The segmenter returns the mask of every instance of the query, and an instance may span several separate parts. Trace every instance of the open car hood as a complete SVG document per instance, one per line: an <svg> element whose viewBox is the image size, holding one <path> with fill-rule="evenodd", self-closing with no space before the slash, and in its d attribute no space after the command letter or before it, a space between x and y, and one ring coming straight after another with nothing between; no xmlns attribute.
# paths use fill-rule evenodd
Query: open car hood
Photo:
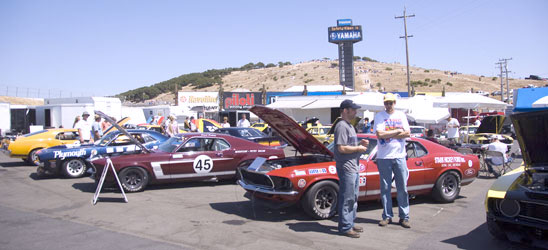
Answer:
<svg viewBox="0 0 548 250"><path fill-rule="evenodd" d="M525 168L534 167L543 167L548 170L548 110L544 110L542 111L522 113L511 115L512 120L516 134L521 150L525 164Z"/></svg>
<svg viewBox="0 0 548 250"><path fill-rule="evenodd" d="M500 134L504 123L505 117L501 115L496 115L492 116L488 116L484 117L481 123L476 132L476 134L483 133L489 133Z"/></svg>
<svg viewBox="0 0 548 250"><path fill-rule="evenodd" d="M252 112L267 123L275 130L290 144L299 152L303 154L307 153L328 155L332 157L335 155L310 134L294 120L283 113L277 110L261 106L254 106L248 110Z"/></svg>
<svg viewBox="0 0 548 250"><path fill-rule="evenodd" d="M114 127L129 138L132 142L140 148L141 148L142 152L149 153L150 151L143 145L126 131L125 129L110 117L102 112L97 110L95 110L95 113L99 115L104 119L111 123L112 125L112 127ZM126 119L125 117L123 120Z"/></svg>

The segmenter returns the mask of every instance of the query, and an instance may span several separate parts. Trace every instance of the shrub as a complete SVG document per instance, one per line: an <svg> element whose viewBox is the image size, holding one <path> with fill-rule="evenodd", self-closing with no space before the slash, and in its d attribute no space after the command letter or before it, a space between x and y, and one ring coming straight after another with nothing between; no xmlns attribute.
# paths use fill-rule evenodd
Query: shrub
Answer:
<svg viewBox="0 0 548 250"><path fill-rule="evenodd" d="M331 65L331 69L332 68L338 67L338 63L331 63L330 67Z"/></svg>
<svg viewBox="0 0 548 250"><path fill-rule="evenodd" d="M390 67L386 67L385 70L390 71L393 69Z"/></svg>
<svg viewBox="0 0 548 250"><path fill-rule="evenodd" d="M427 78L426 77L425 82L430 82L430 80L431 79Z"/></svg>
<svg viewBox="0 0 548 250"><path fill-rule="evenodd" d="M313 81L313 79L308 79L304 81L304 83L308 83Z"/></svg>
<svg viewBox="0 0 548 250"><path fill-rule="evenodd" d="M305 77L308 76L308 73L305 73L304 75Z"/></svg>
<svg viewBox="0 0 548 250"><path fill-rule="evenodd" d="M451 82L447 82L446 85L450 86L454 86L453 85Z"/></svg>
<svg viewBox="0 0 548 250"><path fill-rule="evenodd" d="M497 77L492 77L492 81L498 80L497 79Z"/></svg>
<svg viewBox="0 0 548 250"><path fill-rule="evenodd" d="M425 73L429 73L431 71L427 70L424 70Z"/></svg>
<svg viewBox="0 0 548 250"><path fill-rule="evenodd" d="M381 82L377 82L376 85L377 87L381 87L382 86Z"/></svg>
<svg viewBox="0 0 548 250"><path fill-rule="evenodd" d="M364 57L366 56L362 57L363 62L364 61L373 62L379 62L376 60L372 59L368 57Z"/></svg>
<svg viewBox="0 0 548 250"><path fill-rule="evenodd" d="M277 81L278 79L275 75L273 78L274 81Z"/></svg>

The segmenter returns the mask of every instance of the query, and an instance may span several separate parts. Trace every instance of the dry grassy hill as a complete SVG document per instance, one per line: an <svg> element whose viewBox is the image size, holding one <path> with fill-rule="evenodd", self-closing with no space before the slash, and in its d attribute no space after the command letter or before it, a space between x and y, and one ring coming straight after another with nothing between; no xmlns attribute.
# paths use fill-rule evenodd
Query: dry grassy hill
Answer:
<svg viewBox="0 0 548 250"><path fill-rule="evenodd" d="M231 91L235 89L247 89L251 91L259 91L264 85L268 91L282 91L292 86L303 85L335 85L339 83L338 72L338 66L333 65L339 61L312 61L281 67L264 68L246 71L236 71L222 78L224 91ZM490 92L500 89L500 79L489 76L482 77L468 74L453 74L449 71L411 67L411 81L419 81L428 85L415 87L416 92L441 92L444 86L447 92L466 92L472 89L476 91L480 90ZM407 91L406 65L377 62L370 62L356 61L354 65L355 69L355 85L356 91L380 90L387 91ZM532 84L543 87L546 83L541 81L510 79L509 84L511 89L520 88ZM173 94L163 94L154 99L156 100L173 101ZM199 91L218 91L218 85L198 90ZM179 91L197 91L188 86Z"/></svg>
<svg viewBox="0 0 548 250"><path fill-rule="evenodd" d="M40 98L26 98L18 97L4 96L0 96L0 103L9 103L12 105L36 105L36 106L40 105L44 105L44 100Z"/></svg>

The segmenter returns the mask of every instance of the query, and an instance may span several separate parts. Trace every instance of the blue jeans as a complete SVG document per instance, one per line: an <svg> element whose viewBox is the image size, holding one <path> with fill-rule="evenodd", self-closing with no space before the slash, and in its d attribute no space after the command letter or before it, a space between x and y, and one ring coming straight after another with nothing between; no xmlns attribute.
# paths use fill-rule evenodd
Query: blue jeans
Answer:
<svg viewBox="0 0 548 250"><path fill-rule="evenodd" d="M397 191L397 198L399 210L399 215L400 219L409 219L409 201L407 187L407 180L409 175L409 171L407 167L405 158L399 158L395 159L377 159L377 163L380 177L380 183L381 199L383 207L383 212L382 216L383 220L394 217L392 207L391 187L392 179L392 173L394 173L394 179Z"/></svg>
<svg viewBox="0 0 548 250"><path fill-rule="evenodd" d="M352 229L354 225L354 221L356 217L357 207L357 202L359 190L359 173L351 173L337 169L337 173L339 178L339 189L337 207L339 217L338 230L340 233L344 233Z"/></svg>

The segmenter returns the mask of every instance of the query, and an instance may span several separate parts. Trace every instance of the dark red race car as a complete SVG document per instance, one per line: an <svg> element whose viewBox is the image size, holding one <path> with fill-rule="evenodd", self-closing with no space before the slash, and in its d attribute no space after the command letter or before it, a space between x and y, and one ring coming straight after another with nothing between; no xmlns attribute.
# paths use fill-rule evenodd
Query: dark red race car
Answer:
<svg viewBox="0 0 548 250"><path fill-rule="evenodd" d="M300 202L306 213L317 219L324 219L332 217L336 212L338 189L338 179L332 151L333 144L326 147L309 134L292 119L279 111L263 107L256 106L249 109L274 129L303 155L281 159L257 159L250 164L238 168L239 176L238 184L247 190L246 197L253 199L259 199L277 207L295 204ZM461 186L469 184L476 179L480 165L478 158L474 155L464 155L440 145L429 141L417 138L411 138L407 140L407 164L409 171L408 190L411 195L430 194L441 202L453 202L459 194ZM358 134L359 139L369 139L369 146L367 152L360 157L360 176L359 201L380 199L380 185L379 174L375 160L377 140L374 135ZM393 197L396 191L394 182L392 184Z"/></svg>
<svg viewBox="0 0 548 250"><path fill-rule="evenodd" d="M270 147L227 135L212 133L184 133L169 139L160 145L158 149L151 151L146 150L139 154L125 155L113 157L111 159L125 191L130 192L143 191L148 184L172 182L195 181L212 179L229 179L235 176L237 167L258 157L264 157L269 159L284 158L284 153L282 147ZM107 159L103 158L91 162L96 169L95 179L100 178ZM106 182L115 183L114 175L107 175Z"/></svg>

